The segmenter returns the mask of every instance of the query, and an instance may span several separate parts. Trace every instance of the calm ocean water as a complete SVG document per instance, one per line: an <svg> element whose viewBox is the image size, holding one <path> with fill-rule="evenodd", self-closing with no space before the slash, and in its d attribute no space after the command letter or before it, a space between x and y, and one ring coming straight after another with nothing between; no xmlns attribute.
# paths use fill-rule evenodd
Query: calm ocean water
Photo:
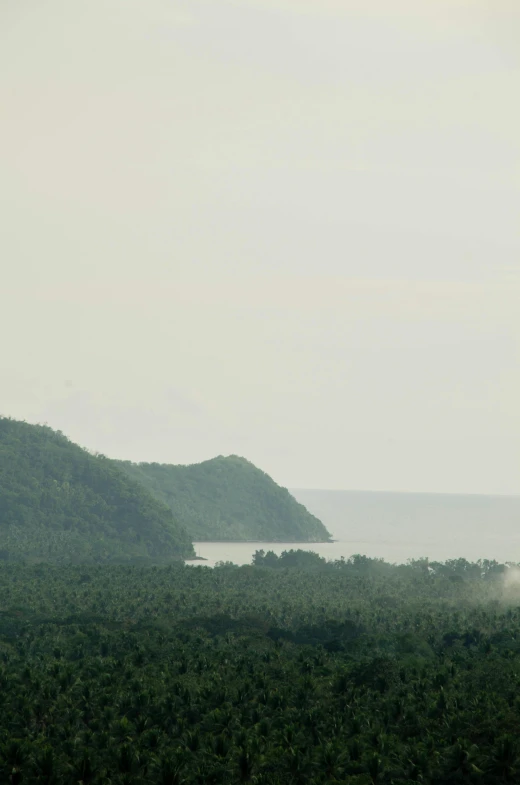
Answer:
<svg viewBox="0 0 520 785"><path fill-rule="evenodd" d="M294 490L290 492L324 523L336 542L303 544L285 543L239 543L205 542L195 543L197 554L208 561L191 563L213 566L220 561L230 561L238 565L249 564L255 551L260 549L271 550L278 554L294 547L316 552L328 559L346 558L357 553L401 563L410 558L428 557L434 560L443 560L462 556L470 560L483 558L520 562L520 497L355 492L351 491Z"/></svg>

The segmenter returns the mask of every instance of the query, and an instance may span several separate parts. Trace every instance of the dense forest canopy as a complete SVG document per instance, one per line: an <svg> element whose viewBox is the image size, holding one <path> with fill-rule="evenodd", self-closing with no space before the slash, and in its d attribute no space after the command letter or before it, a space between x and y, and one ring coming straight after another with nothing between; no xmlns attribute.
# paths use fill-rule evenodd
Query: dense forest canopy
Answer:
<svg viewBox="0 0 520 785"><path fill-rule="evenodd" d="M473 564L461 559L442 564L419 560L400 567L362 556L330 563L308 553L289 551L280 557L258 552L252 566L187 567L180 563L162 568L0 565L0 782L103 785L191 785L251 783L258 785L420 785L517 783L520 779L518 728L520 709L520 596L515 569L488 560Z"/></svg>
<svg viewBox="0 0 520 785"><path fill-rule="evenodd" d="M134 479L142 483L156 498L169 506L176 518L184 524L193 540L234 540L296 542L318 542L330 540L330 535L322 523L291 495L288 490L279 486L265 473L243 458L237 456L219 457L201 463L186 466L152 463L117 462Z"/></svg>
<svg viewBox="0 0 520 785"><path fill-rule="evenodd" d="M57 562L123 561L144 559L165 560L192 556L194 552L190 537L168 509L108 459L92 455L49 427L30 424L0 417L0 559Z"/></svg>

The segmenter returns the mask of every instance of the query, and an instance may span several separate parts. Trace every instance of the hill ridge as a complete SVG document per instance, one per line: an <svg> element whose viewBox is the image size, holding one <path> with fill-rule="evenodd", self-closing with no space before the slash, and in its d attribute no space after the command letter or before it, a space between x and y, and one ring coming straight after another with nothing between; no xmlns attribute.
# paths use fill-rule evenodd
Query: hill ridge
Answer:
<svg viewBox="0 0 520 785"><path fill-rule="evenodd" d="M220 455L195 464L176 464L122 461L116 463L133 478L143 483L152 494L166 504L183 523L194 540L260 542L272 541L289 542L321 542L330 540L330 535L323 523L292 496L288 489L278 485L269 475L246 458L235 454L227 456Z"/></svg>
<svg viewBox="0 0 520 785"><path fill-rule="evenodd" d="M36 425L8 417L0 417L0 557L9 560L47 561L60 563L77 562L151 560L162 561L192 556L193 552L191 540L183 527L178 524L171 511L106 457L92 454L47 425Z"/></svg>

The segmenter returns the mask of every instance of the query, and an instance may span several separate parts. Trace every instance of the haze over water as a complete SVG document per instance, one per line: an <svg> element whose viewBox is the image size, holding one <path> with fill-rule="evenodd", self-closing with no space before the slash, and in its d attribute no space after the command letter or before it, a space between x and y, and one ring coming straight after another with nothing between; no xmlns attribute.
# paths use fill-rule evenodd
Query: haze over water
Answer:
<svg viewBox="0 0 520 785"><path fill-rule="evenodd" d="M463 556L472 561L482 558L520 562L520 496L493 496L343 491L291 489L293 495L323 521L335 540L331 543L242 543L208 542L196 543L197 554L208 560L205 564L212 566L219 561L231 561L237 564L249 564L255 551L259 549L272 550L278 554L287 549L300 548L313 551L328 559L337 559L359 553L400 563L410 558L428 557L433 560L444 560Z"/></svg>

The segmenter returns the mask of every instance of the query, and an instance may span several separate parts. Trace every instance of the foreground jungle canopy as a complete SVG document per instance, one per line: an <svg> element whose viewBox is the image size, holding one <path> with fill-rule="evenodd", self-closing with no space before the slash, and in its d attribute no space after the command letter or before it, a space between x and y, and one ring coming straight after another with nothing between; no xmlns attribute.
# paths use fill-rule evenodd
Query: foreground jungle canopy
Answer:
<svg viewBox="0 0 520 785"><path fill-rule="evenodd" d="M361 557L327 564L309 553L288 552L282 557L257 552L254 566L189 567L179 563L157 569L120 566L63 567L6 565L0 568L0 782L21 783L112 785L191 785L253 783L260 785L364 785L474 783L517 783L520 779L520 595L506 567L488 562L473 564L460 560L442 565L421 561L398 567Z"/></svg>

